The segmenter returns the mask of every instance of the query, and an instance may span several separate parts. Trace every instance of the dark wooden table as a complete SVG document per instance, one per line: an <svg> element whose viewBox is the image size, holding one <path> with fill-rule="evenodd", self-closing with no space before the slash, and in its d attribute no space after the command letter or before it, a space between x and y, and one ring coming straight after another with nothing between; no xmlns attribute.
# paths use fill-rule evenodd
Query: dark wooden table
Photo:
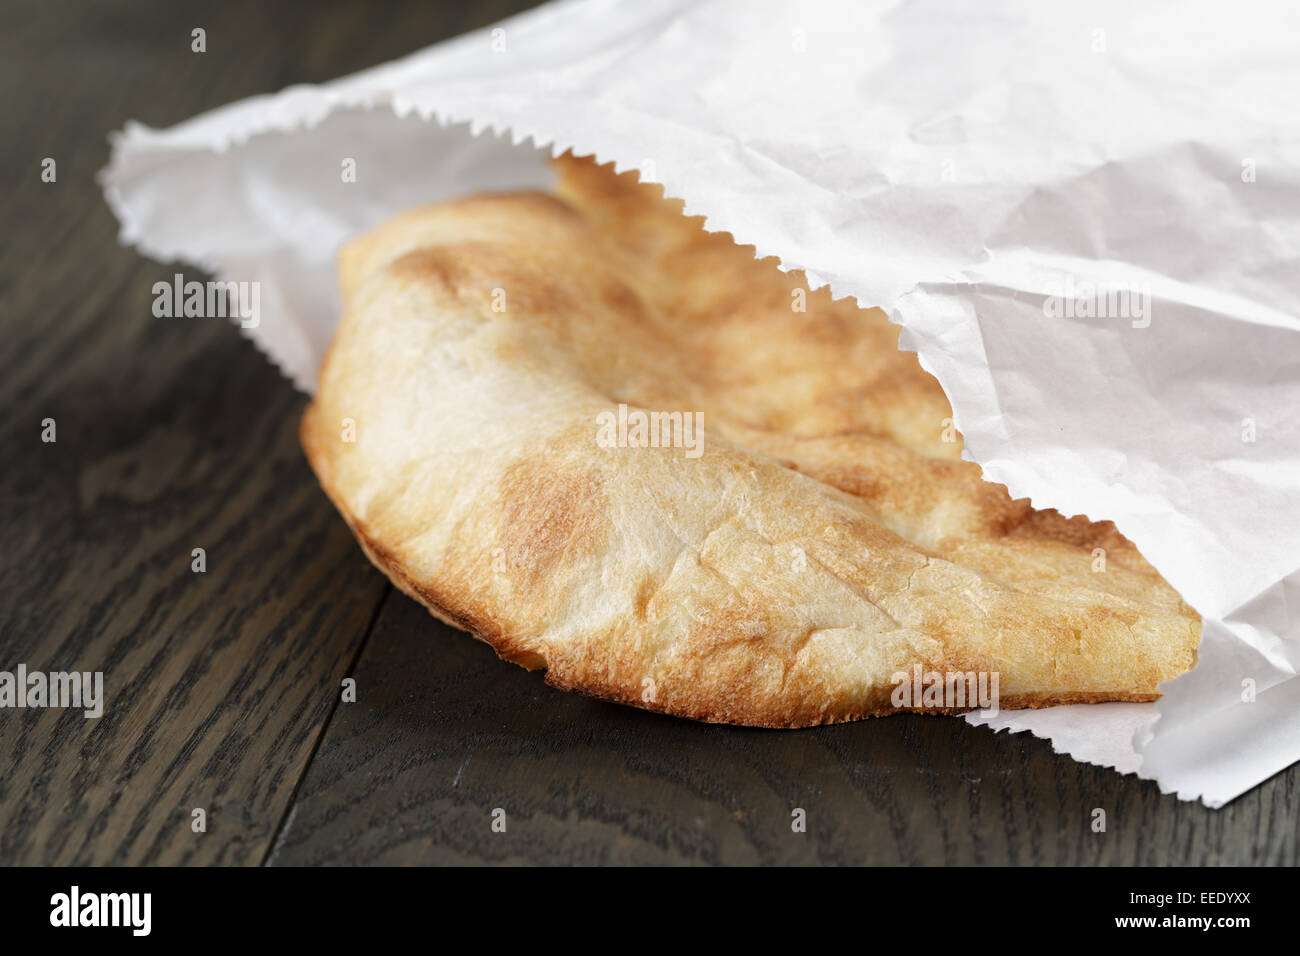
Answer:
<svg viewBox="0 0 1300 956"><path fill-rule="evenodd" d="M1155 785L1055 756L1046 741L973 729L954 719L899 717L798 733L697 725L563 694L432 619L370 568L309 472L295 438L305 399L222 320L153 319L151 284L173 271L123 248L93 177L106 161L106 135L132 117L160 127L240 97L347 73L505 16L518 4L171 2L8 2L0 28L6 182L0 275L0 669L104 671L109 703L98 721L64 710L0 710L0 863L121 864L591 863L1208 864L1297 862L1300 769L1292 768L1218 812L1160 795ZM208 53L190 52L190 29L206 28ZM357 702L339 701L344 677L357 679ZM1092 808L1107 810L1107 832L1091 832ZM43 158L57 160L57 182L40 181ZM191 572L191 550L205 548L207 572ZM807 833L791 832L793 809L807 811ZM43 419L56 420L57 442L41 441ZM193 832L193 810L205 810L206 832ZM495 809L505 810L506 832L491 829Z"/></svg>

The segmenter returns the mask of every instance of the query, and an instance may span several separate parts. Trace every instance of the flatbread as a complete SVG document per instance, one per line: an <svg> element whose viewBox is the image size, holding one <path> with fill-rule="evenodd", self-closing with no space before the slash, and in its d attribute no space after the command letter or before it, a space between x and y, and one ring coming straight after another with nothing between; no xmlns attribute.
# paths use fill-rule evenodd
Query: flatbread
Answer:
<svg viewBox="0 0 1300 956"><path fill-rule="evenodd" d="M832 298L693 219L636 177L567 156L560 158L557 194L484 195L411 211L348 243L338 261L345 312L302 425L302 445L321 482L375 565L437 617L490 643L501 657L545 674L558 687L699 720L777 727L815 725L925 706L918 697L899 707L900 674L996 674L1002 708L1157 698L1157 685L1192 667L1200 632L1199 618L1110 524L1031 508L963 460L948 401L881 311ZM680 413L681 429L660 417L660 448L635 427L638 412ZM702 414L702 442L694 448L684 426ZM934 711L964 710L946 698Z"/></svg>

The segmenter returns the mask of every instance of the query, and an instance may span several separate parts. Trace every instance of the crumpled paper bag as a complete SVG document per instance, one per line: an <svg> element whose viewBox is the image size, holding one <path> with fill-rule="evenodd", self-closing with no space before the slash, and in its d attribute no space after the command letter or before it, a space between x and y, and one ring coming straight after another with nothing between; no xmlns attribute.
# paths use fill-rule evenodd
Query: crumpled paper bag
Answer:
<svg viewBox="0 0 1300 956"><path fill-rule="evenodd" d="M261 319L245 331L298 386L308 391L338 315L331 258L344 238L416 203L475 191L546 185L545 153L571 148L660 182L694 214L840 295L885 308L949 396L970 459L1036 506L1112 520L1205 618L1199 665L1154 705L1112 704L968 716L970 722L1050 737L1059 752L1157 780L1162 790L1217 807L1300 758L1300 221L1300 14L1292 5L1240 2L910 4L760 0L556 3L350 78L247 100L160 132L133 123L115 139L102 182L126 241L158 260L194 263L227 278L261 282Z"/></svg>

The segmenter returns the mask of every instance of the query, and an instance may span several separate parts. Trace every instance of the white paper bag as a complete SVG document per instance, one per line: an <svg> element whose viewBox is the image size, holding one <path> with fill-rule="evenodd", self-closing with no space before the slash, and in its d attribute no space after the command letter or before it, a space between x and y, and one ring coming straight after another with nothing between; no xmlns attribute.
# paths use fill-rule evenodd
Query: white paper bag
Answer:
<svg viewBox="0 0 1300 956"><path fill-rule="evenodd" d="M569 148L659 181L693 213L841 295L885 308L948 394L970 458L1037 507L1114 521L1205 620L1198 668L1166 686L1159 705L1110 704L1015 712L970 721L1050 737L1059 751L1157 780L1163 790L1218 806L1300 758L1300 216L1300 15L1291 4L1232 2L947 3L602 0L554 4L353 77L242 102L159 133L133 123L116 141L102 181L126 240L154 259L195 263L232 279L261 281L261 319L246 332L301 388L309 389L338 315L331 258L344 238L416 203L481 190L545 185L545 153Z"/></svg>

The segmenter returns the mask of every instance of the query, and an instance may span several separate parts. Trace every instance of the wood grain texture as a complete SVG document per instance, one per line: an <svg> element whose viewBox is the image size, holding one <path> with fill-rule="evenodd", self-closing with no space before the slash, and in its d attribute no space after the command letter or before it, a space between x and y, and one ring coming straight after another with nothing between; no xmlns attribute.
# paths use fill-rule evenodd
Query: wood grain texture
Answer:
<svg viewBox="0 0 1300 956"><path fill-rule="evenodd" d="M0 863L261 863L387 586L370 568L314 483L296 440L304 400L226 321L153 319L151 285L175 271L116 245L116 225L92 177L107 160L106 135L132 117L161 127L242 96L361 68L500 17L507 9L395 4L377 31L365 4L24 3L5 7L0 68L9 99L2 145L5 169L0 355L0 529L0 669L103 671L108 705L98 721L62 710L0 710ZM208 30L208 53L190 52L190 29ZM206 549L207 573L191 572L191 549ZM57 182L39 179L45 156L57 160ZM207 833L191 832L191 810L207 812ZM57 443L41 442L41 421L56 420Z"/></svg>
<svg viewBox="0 0 1300 956"><path fill-rule="evenodd" d="M392 591L355 669L359 699L338 708L270 861L271 865L469 863L688 864L1294 864L1297 858L1296 773L1280 775L1219 812L1160 795L1155 785L1054 755L1048 742L1023 735L995 734L946 717L901 716L798 731L769 731L693 723L559 692L545 685L540 675L498 661L490 648L434 620L415 602ZM807 833L791 832L792 810L807 813ZM1106 810L1107 831L1092 832L1092 811ZM506 810L506 832L492 832L492 812Z"/></svg>
<svg viewBox="0 0 1300 956"><path fill-rule="evenodd" d="M651 863L1297 863L1300 770L1293 767L1219 812L1159 795L1155 786L1053 755L1047 742L968 728L953 719L903 717L792 733L701 726L563 694L433 620L371 570L305 467L295 434L304 400L224 321L152 319L150 285L174 271L115 245L116 226L92 179L107 157L105 134L133 117L160 127L243 96L357 70L509 14L515 3L460 4L315 2L25 2L0 12L0 76L9 95L0 147L9 186L0 196L0 596L0 668L105 670L109 706L98 722L62 711L0 711L0 864L31 863ZM347 671L358 679L358 702L338 704L339 681ZM209 54L190 53L189 30L207 28ZM40 159L58 159L58 183L40 183ZM208 810L208 833L190 832L190 809ZM40 421L56 418L59 442L42 444ZM207 573L189 571L193 547L207 549ZM1092 808L1108 811L1107 833L1090 832ZM793 808L807 810L808 833L790 832ZM491 832L490 812L506 810L506 833Z"/></svg>

